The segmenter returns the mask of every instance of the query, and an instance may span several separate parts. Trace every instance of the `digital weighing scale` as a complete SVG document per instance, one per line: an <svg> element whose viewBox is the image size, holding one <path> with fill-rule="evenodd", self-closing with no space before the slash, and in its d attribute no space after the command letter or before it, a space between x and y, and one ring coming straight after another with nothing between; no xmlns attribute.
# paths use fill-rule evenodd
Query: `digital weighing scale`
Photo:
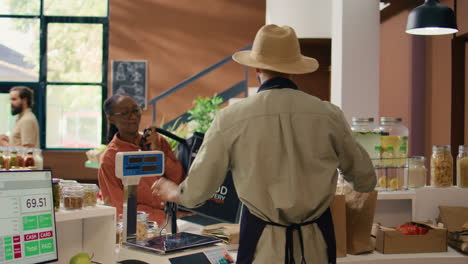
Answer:
<svg viewBox="0 0 468 264"><path fill-rule="evenodd" d="M171 216L172 230L172 234L159 236L143 241L136 241L136 226L137 204L137 187L141 177L164 176L164 153L160 151L136 151L134 152L120 152L116 154L115 172L117 177L121 179L124 186L124 226L123 239L125 244L130 246L139 248L162 254L170 253L214 244L221 242L219 239L183 232L177 233L176 216L177 207L175 203L166 203L167 213Z"/></svg>

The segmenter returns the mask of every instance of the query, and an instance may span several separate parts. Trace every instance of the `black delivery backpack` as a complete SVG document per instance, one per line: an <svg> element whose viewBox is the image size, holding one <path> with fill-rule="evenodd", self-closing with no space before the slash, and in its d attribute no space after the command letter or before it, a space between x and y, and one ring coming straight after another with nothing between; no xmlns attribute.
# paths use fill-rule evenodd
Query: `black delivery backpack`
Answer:
<svg viewBox="0 0 468 264"><path fill-rule="evenodd" d="M196 208L187 208L180 206L185 210L191 211L196 213L222 222L239 223L241 208L241 203L238 197L233 181L231 171L229 170L222 185L218 189L217 193L210 198L202 205ZM185 172L187 174L193 161L195 158L203 142L204 137L204 133L195 132L192 137L186 140L168 131L161 128L156 128L156 132L167 137L177 141L179 144L176 151L176 155L179 161L180 161Z"/></svg>

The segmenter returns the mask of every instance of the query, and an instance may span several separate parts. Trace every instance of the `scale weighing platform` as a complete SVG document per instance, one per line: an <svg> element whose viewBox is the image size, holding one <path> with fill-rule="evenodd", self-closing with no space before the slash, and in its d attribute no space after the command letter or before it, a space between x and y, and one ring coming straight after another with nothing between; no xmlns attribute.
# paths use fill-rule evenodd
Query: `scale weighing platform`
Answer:
<svg viewBox="0 0 468 264"><path fill-rule="evenodd" d="M172 228L173 234L158 236L142 241L137 241L135 236L136 230L136 210L137 206L136 201L137 194L136 192L138 183L142 177L159 176L163 176L164 172L164 153L160 151L138 151L134 152L119 152L116 156L116 176L121 179L127 194L124 198L124 244L129 246L146 250L159 254L165 254L177 252L184 250L207 246L222 242L220 239L204 236L183 232L176 232L176 224ZM172 212L173 223L175 223L176 213Z"/></svg>

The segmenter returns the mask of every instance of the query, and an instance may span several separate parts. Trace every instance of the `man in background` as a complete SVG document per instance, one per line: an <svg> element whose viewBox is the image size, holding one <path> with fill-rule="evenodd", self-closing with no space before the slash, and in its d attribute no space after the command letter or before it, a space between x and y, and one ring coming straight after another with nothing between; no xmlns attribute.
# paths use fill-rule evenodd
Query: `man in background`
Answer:
<svg viewBox="0 0 468 264"><path fill-rule="evenodd" d="M37 119L31 109L33 102L34 93L32 89L24 86L17 86L10 89L10 94L11 111L12 115L18 115L12 135L11 139L4 135L0 135L0 145L7 145L34 148L39 148L39 128Z"/></svg>

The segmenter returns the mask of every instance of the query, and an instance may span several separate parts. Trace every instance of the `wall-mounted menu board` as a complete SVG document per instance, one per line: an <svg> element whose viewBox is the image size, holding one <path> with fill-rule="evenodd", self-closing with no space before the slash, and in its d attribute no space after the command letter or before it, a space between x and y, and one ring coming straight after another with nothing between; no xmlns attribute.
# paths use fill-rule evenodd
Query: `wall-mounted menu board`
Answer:
<svg viewBox="0 0 468 264"><path fill-rule="evenodd" d="M146 109L147 95L147 61L112 61L112 94L119 94L124 93L129 95L133 97L137 103L142 109Z"/></svg>

